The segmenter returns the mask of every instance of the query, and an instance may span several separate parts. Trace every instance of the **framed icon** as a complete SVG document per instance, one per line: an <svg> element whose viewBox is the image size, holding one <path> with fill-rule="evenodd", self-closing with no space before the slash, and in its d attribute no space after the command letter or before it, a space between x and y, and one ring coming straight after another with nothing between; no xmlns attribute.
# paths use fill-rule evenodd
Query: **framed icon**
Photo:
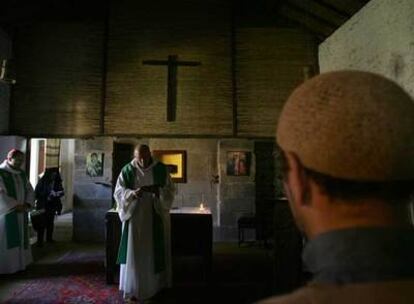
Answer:
<svg viewBox="0 0 414 304"><path fill-rule="evenodd" d="M96 177L103 176L104 168L104 153L96 152L90 152L92 153L88 153L86 161L86 175L90 176L91 177Z"/></svg>
<svg viewBox="0 0 414 304"><path fill-rule="evenodd" d="M163 163L168 167L172 181L176 183L186 183L187 181L186 154L186 150L153 150L153 156Z"/></svg>
<svg viewBox="0 0 414 304"><path fill-rule="evenodd" d="M228 176L249 176L250 174L251 152L241 151L228 151L227 154L226 168L226 172Z"/></svg>

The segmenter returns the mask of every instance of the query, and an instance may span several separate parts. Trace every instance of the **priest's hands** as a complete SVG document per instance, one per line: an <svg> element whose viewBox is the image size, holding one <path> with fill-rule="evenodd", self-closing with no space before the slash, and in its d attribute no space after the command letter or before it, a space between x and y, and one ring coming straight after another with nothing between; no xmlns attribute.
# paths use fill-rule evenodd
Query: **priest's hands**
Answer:
<svg viewBox="0 0 414 304"><path fill-rule="evenodd" d="M142 188L139 188L135 190L134 189L133 194L135 198L139 198L143 196L142 195L144 191Z"/></svg>
<svg viewBox="0 0 414 304"><path fill-rule="evenodd" d="M150 192L156 194L159 192L158 186L152 185L150 186L144 186L140 188L144 190L142 191Z"/></svg>
<svg viewBox="0 0 414 304"><path fill-rule="evenodd" d="M159 187L154 185L150 186L143 186L135 190L134 191L133 193L136 198L138 198L142 197L143 193L146 192L152 193L156 195L157 196L159 196Z"/></svg>

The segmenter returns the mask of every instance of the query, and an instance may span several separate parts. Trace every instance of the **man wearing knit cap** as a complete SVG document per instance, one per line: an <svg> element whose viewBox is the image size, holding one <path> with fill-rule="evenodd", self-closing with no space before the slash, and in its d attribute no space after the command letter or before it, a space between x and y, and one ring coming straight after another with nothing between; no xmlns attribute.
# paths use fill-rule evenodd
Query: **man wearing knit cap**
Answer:
<svg viewBox="0 0 414 304"><path fill-rule="evenodd" d="M24 161L24 153L18 150L14 149L8 153L7 158L0 166L0 274L13 273L25 269L32 261L29 239L28 222L28 215L27 211L32 207L34 200L34 194L33 189L26 176L25 172L20 169Z"/></svg>
<svg viewBox="0 0 414 304"><path fill-rule="evenodd" d="M366 303L414 303L414 232L408 210L408 205L414 191L414 101L404 90L390 80L372 73L353 71L338 71L320 75L304 83L294 91L283 108L278 124L276 138L282 150L282 167L284 171L284 185L291 209L299 228L305 233L309 240L304 249L303 258L305 266L313 275L310 283L292 294L268 299L259 303Z"/></svg>

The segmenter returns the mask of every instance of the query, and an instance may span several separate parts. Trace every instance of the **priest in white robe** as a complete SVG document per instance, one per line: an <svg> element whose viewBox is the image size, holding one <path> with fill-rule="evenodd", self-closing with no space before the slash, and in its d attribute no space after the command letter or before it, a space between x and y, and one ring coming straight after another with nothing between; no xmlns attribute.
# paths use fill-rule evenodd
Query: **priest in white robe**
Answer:
<svg viewBox="0 0 414 304"><path fill-rule="evenodd" d="M171 263L171 252L170 219L169 211L173 201L175 189L166 166L152 158L148 145L139 145L134 152L134 159L123 168L118 178L114 194L120 219L122 223L122 234L118 257L118 262L121 266L119 287L124 293L124 298L134 301L142 301L152 297L163 288L170 287L172 282Z"/></svg>
<svg viewBox="0 0 414 304"><path fill-rule="evenodd" d="M28 222L28 210L33 206L34 198L34 191L24 172L20 168L24 161L24 156L23 152L13 149L8 153L7 158L0 166L0 274L8 274L23 270L32 262L32 257L29 239Z"/></svg>

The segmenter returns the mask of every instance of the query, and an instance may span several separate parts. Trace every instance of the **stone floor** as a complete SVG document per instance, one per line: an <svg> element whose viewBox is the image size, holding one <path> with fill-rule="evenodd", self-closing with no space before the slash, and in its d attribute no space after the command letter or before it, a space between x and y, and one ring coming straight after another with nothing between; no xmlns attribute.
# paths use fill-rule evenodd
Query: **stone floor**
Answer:
<svg viewBox="0 0 414 304"><path fill-rule="evenodd" d="M72 212L68 212L68 213L63 214L55 218L55 223L53 236L54 240L59 241L63 241L67 242L72 240L73 230L72 219L73 221L73 216ZM31 238L30 239L32 245L36 240L36 233L29 223L30 234Z"/></svg>

